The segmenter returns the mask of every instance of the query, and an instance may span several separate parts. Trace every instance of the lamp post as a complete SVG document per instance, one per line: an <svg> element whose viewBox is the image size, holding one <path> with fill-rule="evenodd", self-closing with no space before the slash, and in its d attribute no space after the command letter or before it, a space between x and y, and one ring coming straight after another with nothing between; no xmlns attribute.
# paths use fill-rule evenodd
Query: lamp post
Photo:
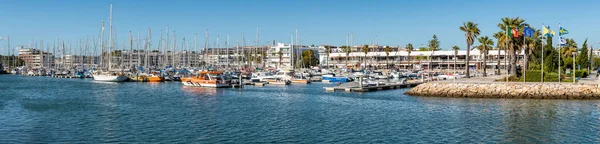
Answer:
<svg viewBox="0 0 600 144"><path fill-rule="evenodd" d="M593 57L594 55L593 46L597 44L600 44L600 41L599 41L595 43L590 46L590 50L589 59L588 57L590 64L588 67L588 70L591 74L591 70L593 69L594 60Z"/></svg>
<svg viewBox="0 0 600 144"><path fill-rule="evenodd" d="M575 72L575 57L577 52L572 52L573 58L573 63L572 70L573 68L572 72L573 82L575 85L576 81L575 75L576 77Z"/></svg>
<svg viewBox="0 0 600 144"><path fill-rule="evenodd" d="M430 58L429 62L428 67L429 65L428 72L428 77L429 75L428 79L431 80L432 70L433 66L432 65L432 61L433 57L432 57L434 52L432 50L432 53L430 53L429 60Z"/></svg>
<svg viewBox="0 0 600 144"><path fill-rule="evenodd" d="M422 60L421 60L423 56L423 55L421 52L419 61L420 69L422 69ZM424 72L421 72L422 77L421 78L421 82L424 82Z"/></svg>

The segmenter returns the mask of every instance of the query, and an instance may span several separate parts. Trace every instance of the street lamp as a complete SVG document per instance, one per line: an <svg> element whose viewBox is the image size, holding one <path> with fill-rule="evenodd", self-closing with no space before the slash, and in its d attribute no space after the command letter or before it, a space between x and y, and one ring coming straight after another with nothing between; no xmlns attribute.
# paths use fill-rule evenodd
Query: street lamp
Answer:
<svg viewBox="0 0 600 144"><path fill-rule="evenodd" d="M423 55L421 52L419 61L420 69L422 69L422 60L421 60L423 56ZM421 77L421 82L424 82L424 74L425 73L421 72L422 78Z"/></svg>
<svg viewBox="0 0 600 144"><path fill-rule="evenodd" d="M575 72L575 57L577 52L572 52L573 58L573 66L572 67L573 71L572 69L573 77L573 83L576 83L575 75L576 77Z"/></svg>

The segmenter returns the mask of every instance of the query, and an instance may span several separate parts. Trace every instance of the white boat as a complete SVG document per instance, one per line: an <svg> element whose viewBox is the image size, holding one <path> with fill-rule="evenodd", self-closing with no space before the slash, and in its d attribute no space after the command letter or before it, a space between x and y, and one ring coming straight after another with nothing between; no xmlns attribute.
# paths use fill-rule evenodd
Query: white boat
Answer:
<svg viewBox="0 0 600 144"><path fill-rule="evenodd" d="M93 76L94 80L98 81L109 82L122 82L128 79L128 77L124 75L120 75L116 74L115 75L107 74L93 74Z"/></svg>
<svg viewBox="0 0 600 144"><path fill-rule="evenodd" d="M272 73L268 72L260 72L258 73L253 73L253 75L251 79L252 81L257 82L265 82L269 79L277 79L277 77L275 77Z"/></svg>
<svg viewBox="0 0 600 144"><path fill-rule="evenodd" d="M94 80L98 81L107 82L121 82L126 80L129 78L124 74L112 72L111 73L112 65L112 53L109 53L107 57L108 57L108 71L106 72L93 73L92 75L94 79ZM109 44L108 51L110 52L111 50L114 46L112 34L112 4L110 5L109 24ZM102 23L102 33L104 33L104 23ZM104 49L104 45L101 45L102 49ZM103 39L101 36L101 41L103 41Z"/></svg>

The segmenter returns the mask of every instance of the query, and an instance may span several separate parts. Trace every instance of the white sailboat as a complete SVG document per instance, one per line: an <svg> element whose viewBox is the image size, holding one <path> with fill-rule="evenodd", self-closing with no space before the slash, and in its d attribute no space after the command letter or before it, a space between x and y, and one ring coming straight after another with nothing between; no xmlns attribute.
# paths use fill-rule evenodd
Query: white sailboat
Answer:
<svg viewBox="0 0 600 144"><path fill-rule="evenodd" d="M94 80L98 81L109 82L120 82L124 81L128 79L128 77L122 73L114 72L110 72L112 65L111 60L112 62L111 51L111 47L113 47L112 36L112 3L110 6L110 14L109 21L110 25L109 34L109 40L108 59L108 70L107 72L103 72L95 73L93 75ZM104 30L104 25L102 25L102 31L105 31ZM103 35L104 32L102 32Z"/></svg>

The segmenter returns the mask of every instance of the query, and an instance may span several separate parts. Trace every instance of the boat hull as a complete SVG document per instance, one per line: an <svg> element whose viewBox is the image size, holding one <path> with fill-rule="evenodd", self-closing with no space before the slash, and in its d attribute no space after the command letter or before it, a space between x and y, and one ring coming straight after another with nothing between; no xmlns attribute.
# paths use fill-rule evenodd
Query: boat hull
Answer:
<svg viewBox="0 0 600 144"><path fill-rule="evenodd" d="M348 78L344 77L322 77L322 80L332 82L348 82Z"/></svg>
<svg viewBox="0 0 600 144"><path fill-rule="evenodd" d="M98 81L107 82L122 82L127 80L129 78L123 75L117 76L101 75L93 75L94 80Z"/></svg>

